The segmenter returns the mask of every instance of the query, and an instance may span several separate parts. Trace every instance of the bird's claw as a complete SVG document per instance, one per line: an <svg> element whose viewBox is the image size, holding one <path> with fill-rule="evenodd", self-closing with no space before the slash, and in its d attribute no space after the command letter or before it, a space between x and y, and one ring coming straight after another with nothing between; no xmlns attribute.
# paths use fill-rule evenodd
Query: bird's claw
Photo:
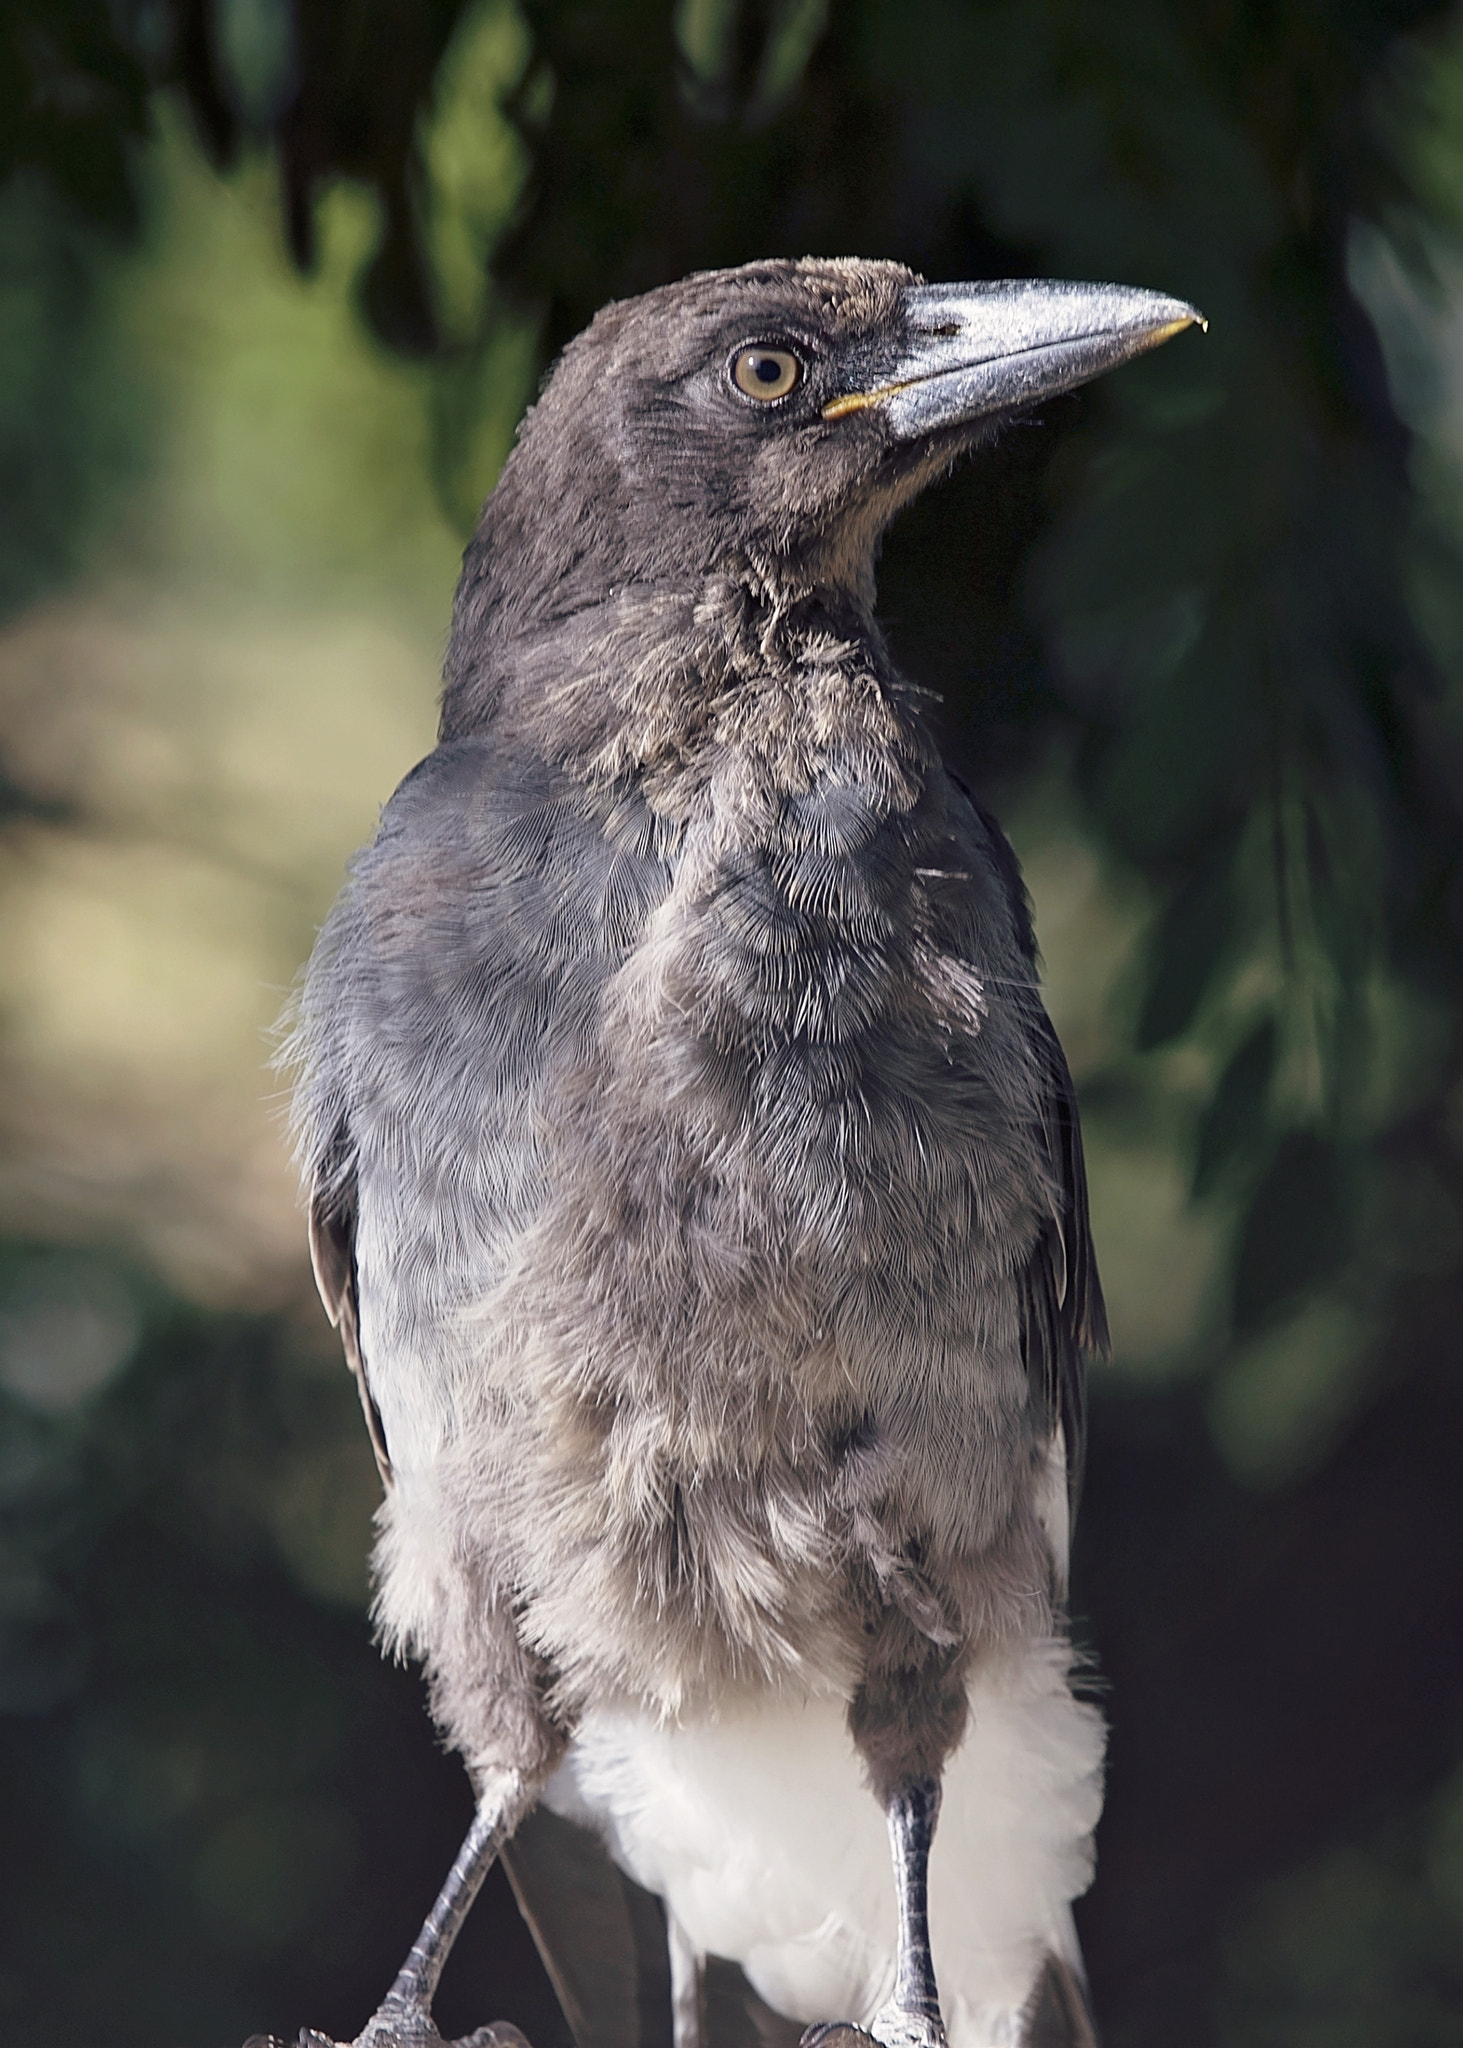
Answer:
<svg viewBox="0 0 1463 2048"><path fill-rule="evenodd" d="M353 2044L337 2044L310 2030L301 2030L297 2048L530 2048L526 2038L512 2023L498 2022L479 2028L451 2043L446 2042L428 2014L388 2012L383 2009L375 2015Z"/></svg>
<svg viewBox="0 0 1463 2048"><path fill-rule="evenodd" d="M939 2015L889 2004L880 2009L873 2019L871 2032L883 2048L948 2048L946 2030Z"/></svg>
<svg viewBox="0 0 1463 2048"><path fill-rule="evenodd" d="M512 2023L501 2021L476 2029L470 2034L448 2044L426 2011L382 2006L353 2043L339 2043L311 2028L301 2029L294 2048L532 2048L525 2035ZM272 2036L251 2036L243 2048L286 2048L286 2044Z"/></svg>
<svg viewBox="0 0 1463 2048"><path fill-rule="evenodd" d="M889 2005L881 2008L868 2029L848 2021L817 2023L806 2028L800 2039L800 2048L949 2048L943 2023L923 2013Z"/></svg>

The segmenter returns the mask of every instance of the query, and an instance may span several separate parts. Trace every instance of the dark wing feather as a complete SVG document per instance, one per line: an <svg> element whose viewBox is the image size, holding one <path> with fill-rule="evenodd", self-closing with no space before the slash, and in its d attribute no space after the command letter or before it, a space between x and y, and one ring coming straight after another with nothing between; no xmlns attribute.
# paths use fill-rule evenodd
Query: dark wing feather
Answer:
<svg viewBox="0 0 1463 2048"><path fill-rule="evenodd" d="M671 1992L665 1912L661 1901L618 1870L599 1836L541 1807L528 1816L501 1853L505 1870L578 2048L672 2048Z"/></svg>
<svg viewBox="0 0 1463 2048"><path fill-rule="evenodd" d="M1071 1964L1054 1954L1048 1954L1027 2008L1022 2039L1023 2048L1099 2048L1096 2027L1085 1985Z"/></svg>
<svg viewBox="0 0 1463 2048"><path fill-rule="evenodd" d="M801 2022L794 2021L775 2011L753 1988L739 1964L712 1954L705 1959L702 1975L703 2004L705 2013L705 2048L798 2048L805 2030Z"/></svg>
<svg viewBox="0 0 1463 2048"><path fill-rule="evenodd" d="M517 1900L533 1936L578 2048L674 2048L666 1916L662 1902L616 1867L599 1836L540 1807L524 1821L501 1854ZM739 1965L715 1955L706 1957L701 1968L700 2048L798 2048L803 2026L777 2013L756 1994Z"/></svg>
<svg viewBox="0 0 1463 2048"><path fill-rule="evenodd" d="M1033 993L1028 1023L1041 1075L1041 1136L1055 1198L1055 1212L1046 1220L1023 1274L1023 1342L1030 1386L1054 1433L1059 1424L1065 1441L1070 1516L1074 1521L1082 1482L1086 1432L1086 1359L1108 1353L1107 1322L1091 1236L1085 1168L1075 1090L1059 1039L1035 993L1038 959L1030 902L1013 849L996 819L978 803L964 782L952 776L979 819L1017 928L1017 938L1031 969Z"/></svg>
<svg viewBox="0 0 1463 2048"><path fill-rule="evenodd" d="M314 1175L310 1192L308 1226L311 1260L317 1287L330 1321L338 1329L346 1358L355 1380L376 1462L384 1485L391 1486L393 1477L381 1417L368 1383L360 1339L360 1320L355 1251L356 1190L344 1131L337 1140L328 1166Z"/></svg>
<svg viewBox="0 0 1463 2048"><path fill-rule="evenodd" d="M1074 1088L1061 1046L1046 1014L1038 1010L1034 1023L1044 1074L1044 1136L1059 1212L1046 1220L1023 1275L1023 1331L1028 1377L1053 1430L1060 1424L1065 1440L1070 1515L1075 1520L1082 1479L1086 1434L1086 1358L1107 1352L1107 1323L1091 1238L1083 1151Z"/></svg>

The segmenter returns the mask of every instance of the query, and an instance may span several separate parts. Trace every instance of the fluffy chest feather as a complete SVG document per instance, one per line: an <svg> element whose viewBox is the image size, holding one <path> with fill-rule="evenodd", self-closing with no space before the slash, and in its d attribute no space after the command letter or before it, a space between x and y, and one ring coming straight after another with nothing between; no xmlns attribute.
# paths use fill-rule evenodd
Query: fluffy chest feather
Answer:
<svg viewBox="0 0 1463 2048"><path fill-rule="evenodd" d="M1037 1089L1025 1028L1033 993L1008 906L971 814L941 776L918 781L878 763L835 761L805 787L786 791L744 755L731 754L688 825L667 891L604 992L595 1046L545 1105L554 1153L546 1163L545 1239L618 1287L643 1334L620 1363L637 1398L660 1381L693 1432L700 1351L718 1368L714 1438L725 1442L727 1396L760 1361L782 1384L806 1353L809 1404L819 1406L817 1358L827 1354L846 1391L876 1399L898 1359L898 1397L907 1403L925 1381L944 1400L939 1350L1005 1350L998 1305L1048 1208ZM911 1338L923 1349L923 1372L905 1372ZM688 1315L698 1323L698 1344L684 1342Z"/></svg>
<svg viewBox="0 0 1463 2048"><path fill-rule="evenodd" d="M860 1601L850 1581L899 1579L931 1628L951 1626L927 1574L1000 1548L1021 1508L1033 1434L1020 1340L1019 1271L1045 1197L1029 1078L1011 1004L1029 979L979 845L940 785L891 788L835 773L801 792L774 791L735 761L690 822L671 886L605 994L598 1043L553 1099L544 1209L514 1263L517 1338L511 1368L534 1520L552 1539L523 1548L531 1633L562 1670L586 1656L585 1607L606 1617L597 1655L611 1670L663 1671L667 1698L703 1679L778 1669L840 1682L860 1659Z"/></svg>
<svg viewBox="0 0 1463 2048"><path fill-rule="evenodd" d="M339 1090L356 1149L363 1354L401 1492L452 1505L453 1542L488 1564L570 1691L631 1681L664 1704L739 1675L791 1673L844 1687L860 1663L869 1613L901 1601L924 1628L961 1633L991 1599L951 1585L980 1558L1025 1587L1041 1568L1008 1571L1040 1449L1022 1343L1022 1268L1052 1203L1029 1026L1037 1005L1009 887L977 816L916 739L825 716L816 748L789 712L781 748L735 729L747 706L737 698L674 818L656 809L652 776L604 783L540 769L504 784L482 748L443 749L404 789L321 950L321 1128Z"/></svg>

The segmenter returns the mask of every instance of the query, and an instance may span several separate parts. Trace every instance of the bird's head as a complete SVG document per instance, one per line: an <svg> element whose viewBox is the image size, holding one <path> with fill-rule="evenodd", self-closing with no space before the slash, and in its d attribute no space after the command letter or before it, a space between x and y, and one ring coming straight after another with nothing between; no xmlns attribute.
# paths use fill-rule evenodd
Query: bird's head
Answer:
<svg viewBox="0 0 1463 2048"><path fill-rule="evenodd" d="M456 633L518 636L598 604L626 587L689 591L723 570L745 568L767 588L792 595L821 590L869 604L878 537L901 504L1009 417L1112 368L1201 318L1191 306L1160 294L1105 285L1029 282L929 285L893 262L805 259L708 272L604 308L563 354L521 431L467 558Z"/></svg>

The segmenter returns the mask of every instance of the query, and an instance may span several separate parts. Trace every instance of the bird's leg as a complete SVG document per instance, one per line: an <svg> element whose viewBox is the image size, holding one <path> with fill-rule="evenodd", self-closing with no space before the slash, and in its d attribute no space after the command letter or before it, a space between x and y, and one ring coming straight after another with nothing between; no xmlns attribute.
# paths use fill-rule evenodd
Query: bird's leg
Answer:
<svg viewBox="0 0 1463 2048"><path fill-rule="evenodd" d="M450 1950L509 1829L504 1827L502 1807L479 1807L447 1878L382 2005L408 2013L428 2016Z"/></svg>
<svg viewBox="0 0 1463 2048"><path fill-rule="evenodd" d="M392 1985L375 2014L350 2048L446 2048L431 2016L431 2006L450 1950L495 1858L532 1801L518 1773L507 1773L485 1787L474 1819L441 1890ZM506 2022L477 2030L453 2048L529 2048L522 2033ZM307 2028L299 2035L299 2048L338 2048L323 2036Z"/></svg>
<svg viewBox="0 0 1463 2048"><path fill-rule="evenodd" d="M946 2048L947 2039L936 1986L928 1925L928 1860L940 1803L939 1778L924 1776L892 1791L886 1807L894 1872L898 1918L898 1942L895 1984L891 1998L881 2007L867 2030L847 2022L824 2023L807 2028L800 2048Z"/></svg>
<svg viewBox="0 0 1463 2048"><path fill-rule="evenodd" d="M891 1999L882 2007L871 2025L874 2036L889 2048L944 2048L946 2037L935 1978L928 1923L928 1861L940 1804L940 1784L937 1778L923 1778L896 1791L889 1800L887 1811L898 1911L898 1943L896 1979Z"/></svg>

